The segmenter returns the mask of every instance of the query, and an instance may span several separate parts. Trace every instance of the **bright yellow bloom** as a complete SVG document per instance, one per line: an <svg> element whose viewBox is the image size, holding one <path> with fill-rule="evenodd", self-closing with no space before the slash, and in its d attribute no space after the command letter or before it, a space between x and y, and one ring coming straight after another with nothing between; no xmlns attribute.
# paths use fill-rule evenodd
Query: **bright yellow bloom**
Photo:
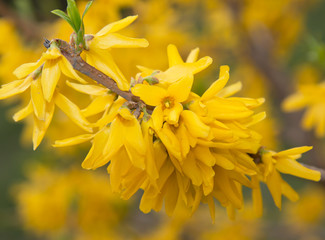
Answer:
<svg viewBox="0 0 325 240"><path fill-rule="evenodd" d="M270 191L274 201L277 207L281 209L282 203L281 199L283 195L292 201L297 201L299 197L297 193L283 180L280 173L288 174L302 178L314 181L319 181L321 177L320 172L313 170L307 168L297 162L296 159L300 158L302 153L308 151L313 148L304 146L290 149L283 151L277 153L272 151L261 152L263 157L261 159L263 164L258 164L259 169L261 173L259 180L266 183ZM258 212L262 212L261 207L262 206L261 199L258 195L260 194L258 179L255 178L254 182L255 190L258 192L253 192L253 197L254 203Z"/></svg>
<svg viewBox="0 0 325 240"><path fill-rule="evenodd" d="M130 16L123 19L113 23L109 24L102 29L94 35L89 35L87 40L87 49L83 53L87 62L91 65L95 67L107 75L114 79L120 89L125 91L129 90L130 85L128 81L124 76L118 67L115 63L109 51L110 49L115 48L125 48L144 47L148 47L148 41L144 39L140 39L127 37L117 33L116 32L126 27L132 23L138 16Z"/></svg>
<svg viewBox="0 0 325 240"><path fill-rule="evenodd" d="M73 122L85 130L91 133L90 123L85 119L77 105L76 105L63 95L56 89L62 72L66 76L72 79L78 80L79 82L86 83L74 70L71 65L55 46L53 46L47 50L37 62L24 64L17 68L13 73L21 80L17 80L4 85L0 90L0 99L8 98L24 92L28 89L30 89L30 102L13 116L15 121L19 121L32 114L34 123L33 132L33 142L34 150L39 146L52 120L56 104Z"/></svg>
<svg viewBox="0 0 325 240"><path fill-rule="evenodd" d="M297 93L293 94L285 99L282 106L285 111L296 111L301 109L306 108L306 111L303 118L302 123L302 127L307 130L309 130L315 126L315 132L318 137L323 137L325 133L325 84L323 81L322 83L316 84L301 85L298 89Z"/></svg>
<svg viewBox="0 0 325 240"><path fill-rule="evenodd" d="M177 124L180 114L183 109L181 102L183 102L188 98L192 85L192 80L188 77L180 80L170 85L165 89L162 87L156 86L152 86L145 84L138 84L134 86L131 90L134 95L139 96L147 105L156 106L152 114L152 117L155 124L154 124L157 129L161 128L163 120L165 120L170 124Z"/></svg>

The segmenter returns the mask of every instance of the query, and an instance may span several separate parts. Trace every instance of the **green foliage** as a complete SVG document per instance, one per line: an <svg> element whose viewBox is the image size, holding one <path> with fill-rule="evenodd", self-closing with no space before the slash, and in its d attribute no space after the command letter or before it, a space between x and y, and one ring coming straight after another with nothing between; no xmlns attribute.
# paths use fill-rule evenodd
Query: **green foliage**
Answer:
<svg viewBox="0 0 325 240"><path fill-rule="evenodd" d="M85 9L81 17L75 1L76 0L67 0L67 13L57 9L50 12L62 18L69 23L69 24L73 29L77 36L75 40L76 44L76 48L77 52L81 52L85 45L84 33L85 34L83 19L86 13L87 13L93 2L94 1L89 1L87 4Z"/></svg>

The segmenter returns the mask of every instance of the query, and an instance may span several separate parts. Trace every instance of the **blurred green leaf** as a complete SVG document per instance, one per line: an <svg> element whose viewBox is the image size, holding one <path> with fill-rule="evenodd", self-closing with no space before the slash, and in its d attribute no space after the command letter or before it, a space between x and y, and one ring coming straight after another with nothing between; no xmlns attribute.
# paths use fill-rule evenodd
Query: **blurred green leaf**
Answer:
<svg viewBox="0 0 325 240"><path fill-rule="evenodd" d="M71 26L71 27L75 28L74 27L72 23L71 20L68 16L67 14L62 11L58 9L52 11L50 12L62 18L68 22Z"/></svg>

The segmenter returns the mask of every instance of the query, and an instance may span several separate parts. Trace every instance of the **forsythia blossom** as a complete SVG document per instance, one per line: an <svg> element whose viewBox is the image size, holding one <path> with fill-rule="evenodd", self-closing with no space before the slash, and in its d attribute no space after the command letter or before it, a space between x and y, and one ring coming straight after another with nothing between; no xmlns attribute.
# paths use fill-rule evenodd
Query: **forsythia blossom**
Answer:
<svg viewBox="0 0 325 240"><path fill-rule="evenodd" d="M185 207L193 213L201 202L208 203L213 220L215 213L215 200L228 209L229 214L232 218L236 209L241 209L244 203L242 187L245 186L252 189L255 210L258 214L262 214L262 201L259 182L265 182L273 197L275 203L280 209L282 194L294 201L298 198L297 194L281 177L280 173L289 174L315 181L320 180L320 173L302 166L296 160L304 152L311 148L305 147L291 149L277 153L262 148L261 143L262 136L250 127L263 120L266 116L264 112L256 112L256 108L263 104L264 99L243 98L233 96L241 89L241 82L226 86L229 79L229 66L221 66L218 79L200 96L191 91L195 74L207 68L213 61L209 56L198 59L199 50L195 48L184 62L174 45L169 45L167 50L169 67L164 71L139 66L141 72L129 83L114 62L108 50L115 47L147 47L147 40L124 37L115 32L133 23L137 16L132 16L110 24L94 35L85 35L86 45L81 55L88 63L113 79L120 90L137 98L137 102L127 100L90 81L91 75L79 77L54 40L38 62L23 65L14 72L20 80L4 85L0 90L0 98L4 99L24 92L30 88L30 103L13 117L17 121L33 114L34 124L33 144L35 148L39 145L51 121L56 104L72 121L89 133L55 142L54 147L69 146L91 141L92 145L82 165L85 169L95 169L107 164L112 190L121 194L124 199L128 199L142 188L143 193L139 209L146 213L152 210L160 211L164 203L167 214L172 215L175 209ZM65 84L75 90L90 96L92 102L82 110L60 92L60 86ZM61 73L70 80L62 79Z"/></svg>
<svg viewBox="0 0 325 240"><path fill-rule="evenodd" d="M307 84L299 86L298 91L287 98L285 100L283 103L283 109L288 112L295 111L306 108L306 111L303 118L302 123L302 127L307 130L315 128L315 132L318 137L323 137L325 133L325 101L324 97L325 91L325 83L323 82L318 84Z"/></svg>

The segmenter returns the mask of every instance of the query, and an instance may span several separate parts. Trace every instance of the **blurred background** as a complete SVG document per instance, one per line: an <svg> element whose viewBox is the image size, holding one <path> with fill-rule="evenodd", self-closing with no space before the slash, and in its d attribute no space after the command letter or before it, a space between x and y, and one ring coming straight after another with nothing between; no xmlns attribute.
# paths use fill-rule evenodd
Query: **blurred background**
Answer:
<svg viewBox="0 0 325 240"><path fill-rule="evenodd" d="M137 73L136 64L162 70L167 68L166 48L169 43L175 43L184 59L190 50L199 47L201 56L210 55L215 61L207 70L197 75L193 90L200 94L217 78L220 65L230 65L230 83L241 81L244 86L239 96L252 97L266 97L266 102L259 110L267 112L267 118L255 128L264 135L262 144L277 151L301 145L313 145L314 149L303 157L302 161L325 169L325 150L323 133L301 124L304 114L302 110L286 113L281 106L284 100L303 86L313 87L320 90L320 96L325 96L320 87L325 75L325 1L319 0L147 0L95 0L85 19L86 33L95 33L108 23L130 15L139 14L138 20L124 31L127 36L146 38L151 45L145 49L113 49L112 54L128 80ZM236 221L229 221L225 210L220 207L217 211L216 224L212 224L207 208L203 204L192 218L188 219L180 210L170 219L163 213L152 213L145 215L138 210L139 198L134 196L130 201L123 201L109 191L109 177L104 169L89 171L82 169L80 165L90 146L85 144L73 149L54 149L50 146L57 139L73 136L77 131L66 118L58 113L44 143L34 152L31 145L31 124L28 120L23 123L13 123L12 114L19 104L24 102L23 97L0 101L0 157L2 165L0 169L0 239L185 239L325 239L325 185L286 177L287 181L296 188L301 198L296 204L286 200L281 212L276 208L268 191L264 188L264 217L257 219L253 216L250 204L250 192L246 191L248 205L238 213ZM71 30L67 24L49 12L54 9L66 10L66 0L0 0L0 84L15 80L13 70L23 63L36 61L44 50L43 39L61 38L68 41ZM78 5L83 10L87 1L79 0ZM325 119L313 121L320 126L325 125ZM83 103L77 94L73 97L82 107Z"/></svg>

